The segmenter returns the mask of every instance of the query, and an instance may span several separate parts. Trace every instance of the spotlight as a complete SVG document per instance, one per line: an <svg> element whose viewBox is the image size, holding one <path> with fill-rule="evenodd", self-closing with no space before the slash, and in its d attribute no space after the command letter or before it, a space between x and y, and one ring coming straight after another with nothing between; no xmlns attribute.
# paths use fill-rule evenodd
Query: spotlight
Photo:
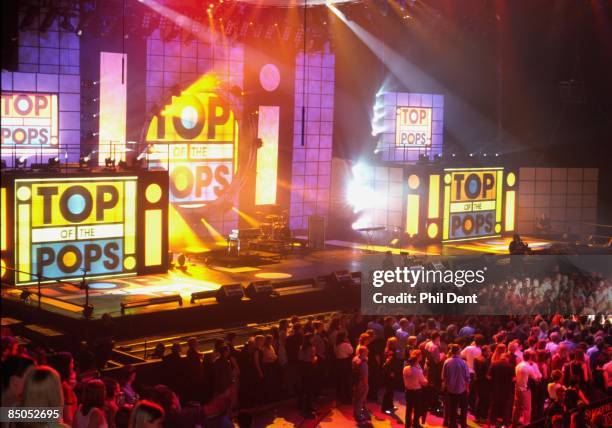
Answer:
<svg viewBox="0 0 612 428"><path fill-rule="evenodd" d="M499 157L501 155L499 153L495 153L495 157Z"/></svg>
<svg viewBox="0 0 612 428"><path fill-rule="evenodd" d="M85 79L81 81L81 86L84 88L91 88L96 86L99 85L100 81L98 80Z"/></svg>
<svg viewBox="0 0 612 428"><path fill-rule="evenodd" d="M15 162L16 168L21 169L26 168L27 164L27 157L25 156L20 156L15 158Z"/></svg>
<svg viewBox="0 0 612 428"><path fill-rule="evenodd" d="M58 168L60 165L59 157L57 155L56 157L50 158L48 160L48 166L51 168Z"/></svg>
<svg viewBox="0 0 612 428"><path fill-rule="evenodd" d="M115 159L114 159L110 157L106 157L105 160L105 167L108 168L115 168L115 163L116 163Z"/></svg>
<svg viewBox="0 0 612 428"><path fill-rule="evenodd" d="M81 156L79 159L79 168L86 169L88 169L92 167L92 163L91 154L87 154L89 155Z"/></svg>
<svg viewBox="0 0 612 428"><path fill-rule="evenodd" d="M473 157L474 155L474 153L469 153L469 157Z"/></svg>

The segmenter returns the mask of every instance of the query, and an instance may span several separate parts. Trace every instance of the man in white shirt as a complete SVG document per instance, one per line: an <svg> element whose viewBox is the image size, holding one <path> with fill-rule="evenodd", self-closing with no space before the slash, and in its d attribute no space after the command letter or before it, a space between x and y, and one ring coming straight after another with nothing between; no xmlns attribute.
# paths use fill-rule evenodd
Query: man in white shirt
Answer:
<svg viewBox="0 0 612 428"><path fill-rule="evenodd" d="M468 402L470 407L473 412L475 408L476 394L476 389L474 386L474 360L482 354L481 346L484 344L484 338L481 334L476 334L472 343L461 351L460 355L466 362L469 370L470 376L470 386L469 391Z"/></svg>
<svg viewBox="0 0 612 428"><path fill-rule="evenodd" d="M403 370L403 378L405 389L406 405L405 426L410 427L412 422L412 428L420 427L419 421L423 408L422 403L424 399L422 388L428 383L419 364L421 357L421 352L418 350L413 350L410 354L407 364Z"/></svg>
<svg viewBox="0 0 612 428"><path fill-rule="evenodd" d="M512 421L513 419L513 426L526 425L530 424L531 412L531 391L529 388L529 378L538 383L541 380L542 376L534 360L534 353L530 351L526 351L523 355L523 360L515 368L516 381L515 386L515 394Z"/></svg>

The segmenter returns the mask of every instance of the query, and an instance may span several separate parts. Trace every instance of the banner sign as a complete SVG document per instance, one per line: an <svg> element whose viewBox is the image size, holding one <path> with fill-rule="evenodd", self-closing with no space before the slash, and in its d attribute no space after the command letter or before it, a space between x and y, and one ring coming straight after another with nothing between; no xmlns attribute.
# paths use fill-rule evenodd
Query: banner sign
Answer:
<svg viewBox="0 0 612 428"><path fill-rule="evenodd" d="M228 102L214 91L214 82L206 76L178 96L173 96L170 104L152 118L147 131L146 140L149 145L149 169L155 170L164 169L169 171L170 179L170 202L186 208L197 207L218 199L231 184L236 170L238 134L238 126L235 115Z"/></svg>
<svg viewBox="0 0 612 428"><path fill-rule="evenodd" d="M501 223L503 168L469 168L465 169L445 169L445 200L443 240L447 241L471 239L497 235L501 232Z"/></svg>
<svg viewBox="0 0 612 428"><path fill-rule="evenodd" d="M18 285L35 282L28 272L39 273L50 279L66 279L82 277L85 272L88 277L128 274L137 273L137 246L136 242L137 218L137 176L96 178L20 179L15 180L15 211L16 215L15 232L15 265L20 272L15 280Z"/></svg>
<svg viewBox="0 0 612 428"><path fill-rule="evenodd" d="M7 148L56 148L58 144L58 125L59 119L57 94L9 92L1 92L1 146Z"/></svg>
<svg viewBox="0 0 612 428"><path fill-rule="evenodd" d="M407 148L423 148L431 146L432 142L431 138L432 134L432 108L424 107L397 107L396 116L396 146Z"/></svg>

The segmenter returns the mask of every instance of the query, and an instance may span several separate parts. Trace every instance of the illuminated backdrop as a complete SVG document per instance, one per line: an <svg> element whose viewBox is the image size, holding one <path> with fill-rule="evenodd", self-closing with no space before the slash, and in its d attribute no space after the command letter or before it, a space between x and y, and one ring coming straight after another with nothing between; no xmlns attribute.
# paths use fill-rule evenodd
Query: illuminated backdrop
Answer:
<svg viewBox="0 0 612 428"><path fill-rule="evenodd" d="M419 154L426 154L431 161L436 154L442 154L443 141L444 99L443 95L399 92L382 92L377 95L372 126L372 132L377 140L377 151L382 152L383 161L404 162L413 162L419 159Z"/></svg>
<svg viewBox="0 0 612 428"><path fill-rule="evenodd" d="M39 94L46 97L50 94L56 94L58 115L57 130L59 154L71 161L78 161L80 153L81 127L80 108L80 38L73 32L60 28L59 19L55 20L46 32L38 32L39 21L45 17L48 11L43 6L30 27L20 30L19 35L18 71L12 72L2 70L1 79L2 93L16 93ZM28 165L35 163L46 163L48 158L58 156L58 150L46 149L42 151L36 146L18 151L16 146L2 145L1 156L8 166L12 166L16 155L28 157ZM79 13L75 10L69 21L76 27ZM24 16L20 16L20 23ZM22 13L28 8L23 8Z"/></svg>

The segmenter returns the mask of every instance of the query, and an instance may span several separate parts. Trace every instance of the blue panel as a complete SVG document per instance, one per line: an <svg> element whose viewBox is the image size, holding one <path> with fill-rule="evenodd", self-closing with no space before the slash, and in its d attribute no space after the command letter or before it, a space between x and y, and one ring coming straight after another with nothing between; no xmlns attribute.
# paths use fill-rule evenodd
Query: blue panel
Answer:
<svg viewBox="0 0 612 428"><path fill-rule="evenodd" d="M19 91L31 91L36 92L36 75L33 73L24 73L18 72L13 74L13 89Z"/></svg>
<svg viewBox="0 0 612 428"><path fill-rule="evenodd" d="M34 66L38 68L34 71L37 71L41 73L54 74L58 74L60 70L60 66L56 65L41 64L37 66Z"/></svg>
<svg viewBox="0 0 612 428"><path fill-rule="evenodd" d="M64 49L73 49L78 50L80 46L79 42L79 38L76 34L72 33L65 32L61 32L59 36L60 42L60 47Z"/></svg>
<svg viewBox="0 0 612 428"><path fill-rule="evenodd" d="M59 79L57 74L37 74L37 92L58 92L59 86Z"/></svg>
<svg viewBox="0 0 612 428"><path fill-rule="evenodd" d="M39 41L40 47L51 48L59 48L59 33L56 31L47 31L40 34Z"/></svg>
<svg viewBox="0 0 612 428"><path fill-rule="evenodd" d="M59 111L80 111L80 95L78 94L66 93L61 95L59 98ZM57 75L56 78L57 80ZM40 91L40 86L39 89Z"/></svg>
<svg viewBox="0 0 612 428"><path fill-rule="evenodd" d="M38 64L39 60L39 49L36 47L19 47L19 63Z"/></svg>
<svg viewBox="0 0 612 428"><path fill-rule="evenodd" d="M59 65L60 61L60 49L54 48L49 48L40 48L40 64Z"/></svg>
<svg viewBox="0 0 612 428"><path fill-rule="evenodd" d="M60 92L76 93L80 93L80 77L77 75L60 75Z"/></svg>
<svg viewBox="0 0 612 428"><path fill-rule="evenodd" d="M13 89L13 73L8 71L2 70L1 75L1 89L5 91L9 91Z"/></svg>
<svg viewBox="0 0 612 428"><path fill-rule="evenodd" d="M494 228L495 226L495 210L487 211L450 214L449 231L449 239L476 238L495 234Z"/></svg>
<svg viewBox="0 0 612 428"><path fill-rule="evenodd" d="M74 75L78 75L80 74L80 70L79 66L69 66L61 65L59 68L59 73L64 74Z"/></svg>
<svg viewBox="0 0 612 428"><path fill-rule="evenodd" d="M80 129L80 112L61 112L59 120L59 130L71 129L76 130Z"/></svg>
<svg viewBox="0 0 612 428"><path fill-rule="evenodd" d="M87 276L96 275L118 273L123 272L123 239L110 239L106 240L66 242L35 244L32 245L32 272L38 272L38 263L42 260L46 261L42 270L42 275L51 278L69 278L80 277L84 274L81 269L87 268ZM61 251L68 246L72 246L69 252L75 255L75 259L81 261L75 266L74 264L63 270L57 259L67 251ZM73 257L67 256L67 261ZM89 257L85 256L89 253Z"/></svg>

